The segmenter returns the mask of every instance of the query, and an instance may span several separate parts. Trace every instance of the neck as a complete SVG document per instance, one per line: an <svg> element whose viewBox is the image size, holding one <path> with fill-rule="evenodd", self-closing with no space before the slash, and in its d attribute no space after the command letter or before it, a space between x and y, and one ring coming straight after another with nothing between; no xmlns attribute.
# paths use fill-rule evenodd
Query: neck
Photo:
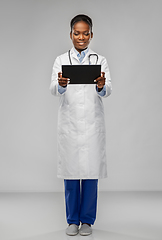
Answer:
<svg viewBox="0 0 162 240"><path fill-rule="evenodd" d="M87 46L85 49L79 49L75 48L80 54L82 54L80 53L88 48Z"/></svg>

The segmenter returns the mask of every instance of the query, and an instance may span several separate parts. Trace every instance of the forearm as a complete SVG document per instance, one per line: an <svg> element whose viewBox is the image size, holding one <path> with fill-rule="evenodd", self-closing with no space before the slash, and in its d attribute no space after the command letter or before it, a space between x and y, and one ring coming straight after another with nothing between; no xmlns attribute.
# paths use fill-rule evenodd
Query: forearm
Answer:
<svg viewBox="0 0 162 240"><path fill-rule="evenodd" d="M59 88L58 77L58 73L61 72L61 62L59 58L60 57L57 57L54 63L52 71L51 80L50 88L49 88L51 92L52 95L56 96L60 96L61 95L59 94L63 94L63 90L62 93L61 92L61 88Z"/></svg>
<svg viewBox="0 0 162 240"><path fill-rule="evenodd" d="M106 59L104 58L102 63L101 66L101 71L104 72L105 72L105 86L104 84L105 95L103 95L104 98L109 96L110 95L112 91L112 87L110 73L108 65Z"/></svg>

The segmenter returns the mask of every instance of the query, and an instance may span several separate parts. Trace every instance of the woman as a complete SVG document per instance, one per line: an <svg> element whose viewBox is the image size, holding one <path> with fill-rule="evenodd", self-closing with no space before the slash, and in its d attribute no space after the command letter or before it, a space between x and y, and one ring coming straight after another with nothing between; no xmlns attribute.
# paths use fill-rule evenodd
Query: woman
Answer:
<svg viewBox="0 0 162 240"><path fill-rule="evenodd" d="M79 233L82 235L88 235L92 233L91 225L93 225L96 219L97 191L98 179L107 178L106 147L104 113L102 98L108 97L111 93L112 89L108 65L105 57L98 55L88 47L93 36L92 27L92 21L90 17L81 14L76 16L72 19L70 24L71 28L70 36L73 46L70 52L65 53L57 57L54 63L50 88L52 94L59 97L58 130L58 167L57 176L64 179L65 190L66 210L67 223L69 224L66 230L66 233L71 236ZM101 76L96 79L96 84L68 84L70 79L62 77L61 68L62 65L67 65L70 64L76 65L79 64L101 64ZM82 227L79 228L80 222ZM88 56L92 53L91 57Z"/></svg>

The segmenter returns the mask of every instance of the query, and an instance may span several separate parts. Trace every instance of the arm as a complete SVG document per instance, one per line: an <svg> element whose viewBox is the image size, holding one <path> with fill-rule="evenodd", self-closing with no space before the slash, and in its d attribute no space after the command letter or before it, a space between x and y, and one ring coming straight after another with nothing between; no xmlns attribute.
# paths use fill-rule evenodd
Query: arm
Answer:
<svg viewBox="0 0 162 240"><path fill-rule="evenodd" d="M101 74L101 77L95 80L99 80L97 83L98 84L100 80L101 82L101 85L96 86L96 90L99 96L103 97L107 97L111 94L112 90L111 80L110 75L109 69L106 59L107 58L103 58L101 62L101 71L103 74L103 75ZM105 78L105 82L104 80Z"/></svg>
<svg viewBox="0 0 162 240"><path fill-rule="evenodd" d="M53 95L58 96L62 95L66 92L67 88L68 87L62 86L61 86L62 84L61 83L59 84L58 80L58 76L59 78L63 76L59 74L61 74L61 62L59 57L57 57L54 63L52 73L51 79L50 90Z"/></svg>

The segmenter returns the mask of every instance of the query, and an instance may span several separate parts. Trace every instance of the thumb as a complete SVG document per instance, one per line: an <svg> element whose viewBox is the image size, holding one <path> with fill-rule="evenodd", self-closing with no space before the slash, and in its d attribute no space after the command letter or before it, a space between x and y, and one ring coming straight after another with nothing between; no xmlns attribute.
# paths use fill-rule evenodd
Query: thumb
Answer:
<svg viewBox="0 0 162 240"><path fill-rule="evenodd" d="M62 72L59 72L58 75L59 78L62 78Z"/></svg>
<svg viewBox="0 0 162 240"><path fill-rule="evenodd" d="M101 72L101 77L105 77L105 72Z"/></svg>

